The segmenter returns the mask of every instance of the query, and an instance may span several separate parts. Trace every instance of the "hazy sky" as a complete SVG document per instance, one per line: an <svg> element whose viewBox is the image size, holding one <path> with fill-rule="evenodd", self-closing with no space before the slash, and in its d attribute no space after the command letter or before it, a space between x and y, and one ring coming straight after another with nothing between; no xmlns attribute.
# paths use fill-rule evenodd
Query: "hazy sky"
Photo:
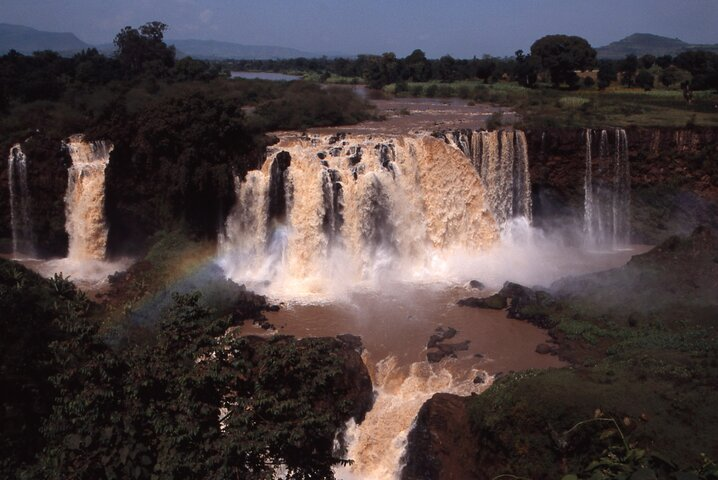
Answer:
<svg viewBox="0 0 718 480"><path fill-rule="evenodd" d="M311 52L374 53L393 51L403 56L420 47L432 58L447 54L462 58L485 54L510 55L519 48L527 50L533 41L546 34L563 33L583 36L594 46L601 46L635 32L650 33L679 38L692 43L718 43L718 0L372 0L9 0L0 0L0 23L21 24L44 30L73 32L84 41L91 43L109 43L124 25L138 26L150 20L160 20L171 26L166 38L189 38L221 40L247 44L288 46Z"/></svg>

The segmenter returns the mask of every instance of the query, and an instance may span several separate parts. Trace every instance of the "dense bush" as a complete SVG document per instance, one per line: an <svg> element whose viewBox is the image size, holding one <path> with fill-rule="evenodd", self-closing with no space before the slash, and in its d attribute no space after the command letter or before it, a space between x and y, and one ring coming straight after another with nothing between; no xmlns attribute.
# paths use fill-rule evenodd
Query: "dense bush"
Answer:
<svg viewBox="0 0 718 480"><path fill-rule="evenodd" d="M90 307L83 294L79 293L72 284L59 275L49 281L16 263L0 259L0 326L3 333L0 337L0 431L0 475L4 478L17 478L14 472L23 465L33 461L34 457L45 445L39 430L51 412L52 400L57 391L48 378L58 373L60 367L53 358L52 344L65 338L67 334L61 324L67 319L83 318Z"/></svg>
<svg viewBox="0 0 718 480"><path fill-rule="evenodd" d="M288 129L302 129L314 126L327 126L351 124L370 118L368 105L349 90L338 87L323 89L319 86L311 83L296 82L290 85L279 98L267 102L261 105L256 109L256 113L260 118L261 125L267 130Z"/></svg>
<svg viewBox="0 0 718 480"><path fill-rule="evenodd" d="M277 464L284 464L292 478L328 478L339 459L333 455L334 434L351 416L363 414L371 398L371 383L358 355L351 348L334 339L296 340L287 336L270 339L225 335L228 327L248 317L264 300L223 279L227 292L234 292L234 315L220 315L208 307L197 293L175 294L168 306L152 317L152 328L145 328L143 337L127 337L129 341L108 343L99 327L98 310L62 276L47 281L16 263L0 260L0 305L4 313L0 321L2 328L2 415L0 475L4 478L148 479L153 478L267 478Z"/></svg>

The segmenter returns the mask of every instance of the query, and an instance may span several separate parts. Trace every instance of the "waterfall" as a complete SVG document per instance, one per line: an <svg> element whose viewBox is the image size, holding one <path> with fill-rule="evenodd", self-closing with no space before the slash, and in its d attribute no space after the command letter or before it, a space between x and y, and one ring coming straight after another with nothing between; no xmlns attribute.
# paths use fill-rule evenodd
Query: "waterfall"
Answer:
<svg viewBox="0 0 718 480"><path fill-rule="evenodd" d="M339 479L385 480L399 478L403 466L402 457L405 452L409 432L422 405L437 392L442 392L465 396L484 391L494 380L485 373L473 368L461 373L454 371L447 365L433 365L426 362L418 362L402 367L395 356L390 356L378 362L372 372L372 382L375 386L377 393L375 402L362 423L358 425L350 419L345 436L347 443L346 457L355 460L354 465L335 468L335 476ZM484 384L477 384L473 381L480 374L489 380Z"/></svg>
<svg viewBox="0 0 718 480"><path fill-rule="evenodd" d="M513 195L514 200L513 211L514 217L524 217L530 222L532 217L531 181L530 177L528 157L528 148L525 133L522 131L515 131L515 154L513 178L513 186L514 190Z"/></svg>
<svg viewBox="0 0 718 480"><path fill-rule="evenodd" d="M615 133L616 137L615 152L614 175L614 193L612 201L613 232L612 241L614 248L625 246L630 243L630 167L628 157L628 143L626 133L624 129L616 129Z"/></svg>
<svg viewBox="0 0 718 480"><path fill-rule="evenodd" d="M611 150L607 130L601 130L598 145L598 156L594 156L593 133L589 128L585 132L585 145L584 206L584 231L587 247L592 248L621 248L630 244L630 167L628 157L628 144L625 130L617 128L614 133L613 153Z"/></svg>
<svg viewBox="0 0 718 480"><path fill-rule="evenodd" d="M498 224L502 227L516 217L525 217L530 221L532 217L531 186L529 170L527 142L524 132L511 130L493 131L477 131L465 130L448 133L446 137L449 144L459 149L469 158L479 174L486 192L487 201Z"/></svg>
<svg viewBox="0 0 718 480"><path fill-rule="evenodd" d="M109 160L109 155L113 148L112 144L103 141L87 142L82 135L73 135L64 143L73 161L68 173L68 185L65 198L66 212L66 228L69 238L69 249L68 258L72 260L102 260L105 256L108 230L104 214L105 184L105 170Z"/></svg>
<svg viewBox="0 0 718 480"><path fill-rule="evenodd" d="M227 220L225 231L220 237L220 262L230 277L249 284L261 291L291 296L312 295L334 289L352 288L358 284L375 285L381 281L393 279L424 281L434 271L443 257L457 251L485 250L499 238L496 224L484 196L482 181L466 157L439 139L429 136L405 137L350 136L338 137L288 137L269 150L262 170L252 171L243 179L235 178L237 202Z"/></svg>
<svg viewBox="0 0 718 480"><path fill-rule="evenodd" d="M19 253L34 255L34 235L31 214L31 200L28 187L27 168L27 159L19 143L10 148L8 160L8 176L10 203L13 256L17 257Z"/></svg>

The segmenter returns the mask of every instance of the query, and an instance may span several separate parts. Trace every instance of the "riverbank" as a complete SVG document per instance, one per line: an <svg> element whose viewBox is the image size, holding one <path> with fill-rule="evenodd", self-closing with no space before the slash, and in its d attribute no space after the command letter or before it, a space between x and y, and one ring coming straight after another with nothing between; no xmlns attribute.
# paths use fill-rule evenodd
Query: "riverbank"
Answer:
<svg viewBox="0 0 718 480"><path fill-rule="evenodd" d="M650 252L633 258L626 266L606 272L571 278L555 283L549 291L551 301L527 302L513 310L513 315L548 326L561 358L572 363L570 368L514 373L499 379L483 394L459 399L436 396L422 407L415 431L410 436L404 478L450 478L456 468L451 451L470 451L463 473L473 478L488 479L504 474L532 478L558 478L569 473L579 477L614 478L619 472L628 475L644 468L662 479L674 471L695 471L698 478L709 478L702 454L714 459L718 456L716 437L718 417L712 407L718 399L717 302L714 295L718 285L718 242L712 232L699 228L688 239L671 238ZM458 425L450 419L463 417L470 420ZM611 462L592 463L610 457Z"/></svg>

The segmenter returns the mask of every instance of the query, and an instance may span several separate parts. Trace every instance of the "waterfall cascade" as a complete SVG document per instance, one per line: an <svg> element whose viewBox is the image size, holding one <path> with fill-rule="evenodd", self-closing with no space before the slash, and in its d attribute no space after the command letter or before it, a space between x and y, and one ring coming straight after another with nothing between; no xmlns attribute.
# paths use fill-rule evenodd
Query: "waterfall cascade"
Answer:
<svg viewBox="0 0 718 480"><path fill-rule="evenodd" d="M378 392L374 405L360 425L356 425L353 419L349 421L345 435L348 445L347 457L355 460L354 465L336 468L335 477L342 480L362 479L367 480L382 480L399 478L403 464L403 456L406 449L408 435L418 412L423 404L438 392L443 392L466 396L484 391L494 380L484 372L473 368L461 373L453 372L445 365L433 365L426 362L416 362L407 367L399 367L396 356L390 356L378 362L372 376L372 381ZM473 383L477 375L482 375L488 382L481 384Z"/></svg>
<svg viewBox="0 0 718 480"><path fill-rule="evenodd" d="M32 255L34 251L34 235L31 214L31 200L28 186L27 169L27 159L19 143L10 148L8 160L8 174L11 220L13 255L26 254Z"/></svg>
<svg viewBox="0 0 718 480"><path fill-rule="evenodd" d="M105 258L108 231L104 210L105 188L105 171L113 145L104 141L87 142L82 135L73 135L65 143L73 162L68 173L68 185L65 198L66 212L66 228L69 238L69 246L68 259L73 260L101 260Z"/></svg>
<svg viewBox="0 0 718 480"><path fill-rule="evenodd" d="M436 268L443 255L456 251L474 251L486 249L498 239L496 223L484 199L485 189L473 166L465 157L442 141L431 136L409 137L348 136L341 134L331 137L287 137L269 152L263 170L250 172L243 181L236 179L237 203L220 238L220 261L230 277L260 286L268 282L285 287L272 293L287 293L291 296L299 291L314 294L343 284L347 286L386 279L423 280Z"/></svg>
<svg viewBox="0 0 718 480"><path fill-rule="evenodd" d="M616 128L613 142L610 141L608 130L601 130L597 136L590 128L585 131L585 146L584 207L584 232L588 248L620 248L630 244L630 167L628 157L628 144L625 130ZM598 155L593 154L597 151Z"/></svg>
<svg viewBox="0 0 718 480"><path fill-rule="evenodd" d="M524 217L530 221L532 216L531 186L526 138L524 132L516 130L486 131L461 130L452 132L446 135L448 141L463 152L470 160L481 178L491 210L499 225L503 226L513 218Z"/></svg>

